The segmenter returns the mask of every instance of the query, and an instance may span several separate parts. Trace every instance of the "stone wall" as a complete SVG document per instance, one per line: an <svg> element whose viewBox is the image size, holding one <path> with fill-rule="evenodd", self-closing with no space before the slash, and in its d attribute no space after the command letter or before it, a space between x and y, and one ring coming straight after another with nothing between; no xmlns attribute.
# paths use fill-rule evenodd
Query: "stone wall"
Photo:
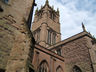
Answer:
<svg viewBox="0 0 96 72"><path fill-rule="evenodd" d="M0 1L0 6L2 7L3 11L4 12L0 12L0 69L3 69L7 71L5 72L18 72L16 71L23 72L28 72L29 70L29 66L32 66L31 61L32 63L33 48L32 50L33 46L33 42L32 41L33 37L31 32L29 28L28 27L27 21L30 13L30 11L34 3L34 0L18 0L20 1L14 0L9 0L9 2L7 3L3 3L5 2Z"/></svg>
<svg viewBox="0 0 96 72"><path fill-rule="evenodd" d="M7 62L9 58L10 52L13 46L14 41L15 37L14 36L14 32L12 31L16 31L14 30L16 29L9 24L6 25L6 22L2 20L2 22L0 19L0 67L1 69L5 69Z"/></svg>
<svg viewBox="0 0 96 72"><path fill-rule="evenodd" d="M73 68L75 65L79 67L82 71L83 72L93 72L92 67L91 56L90 58L89 48L87 44L87 41L86 36L84 37L82 37L75 40L69 42L63 45L62 46L62 55L64 56L65 60L65 65L67 72L72 72Z"/></svg>
<svg viewBox="0 0 96 72"><path fill-rule="evenodd" d="M34 52L33 60L32 64L33 64L36 71L37 72L38 69L42 61L46 61L48 64L48 69L49 71L47 72L56 72L56 70L58 67L59 66L62 68L63 72L67 72L65 70L65 63L64 58L47 49L41 46L37 45L35 45Z"/></svg>

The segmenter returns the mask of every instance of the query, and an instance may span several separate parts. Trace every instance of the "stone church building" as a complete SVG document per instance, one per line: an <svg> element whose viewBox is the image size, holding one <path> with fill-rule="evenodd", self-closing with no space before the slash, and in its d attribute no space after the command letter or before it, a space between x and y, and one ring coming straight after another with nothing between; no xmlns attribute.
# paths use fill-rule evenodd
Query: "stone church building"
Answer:
<svg viewBox="0 0 96 72"><path fill-rule="evenodd" d="M82 27L83 31L77 34L62 41L61 40L60 24L59 20L60 14L59 16L59 11L58 8L56 12L53 7L52 8L49 4L48 0L46 0L45 5L41 7L42 8L38 10L38 7L37 10L36 9L34 20L32 24L32 29L31 26L32 16L35 4L35 0L0 0L0 72L96 72L96 39L88 32L86 30L84 26L84 24L82 24Z"/></svg>
<svg viewBox="0 0 96 72"><path fill-rule="evenodd" d="M38 7L35 13L35 17L32 26L32 32L34 37L36 41L36 44L34 50L33 62L32 63L34 66L34 70L35 68L36 72L96 72L95 68L96 66L96 40L92 37L90 33L87 32L83 24L82 25L83 31L73 36L62 41L61 40L60 24L59 19L59 12L58 8L57 11L53 9L54 8L50 6L48 0L46 0L46 1L45 5L41 7L42 8L38 10Z"/></svg>

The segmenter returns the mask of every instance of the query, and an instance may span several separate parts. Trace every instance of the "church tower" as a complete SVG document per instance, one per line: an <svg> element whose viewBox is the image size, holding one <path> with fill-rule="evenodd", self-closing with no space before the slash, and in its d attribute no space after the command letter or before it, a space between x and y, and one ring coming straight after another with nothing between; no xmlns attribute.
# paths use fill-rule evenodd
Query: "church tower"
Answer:
<svg viewBox="0 0 96 72"><path fill-rule="evenodd" d="M58 8L57 11L55 11L53 5L52 8L49 4L48 0L46 0L46 2L44 6L42 8L42 5L40 10L37 9L39 8L36 9L35 16L32 26L32 31L35 39L37 43L45 47L48 47L60 41L61 41L60 25L59 20L59 12Z"/></svg>

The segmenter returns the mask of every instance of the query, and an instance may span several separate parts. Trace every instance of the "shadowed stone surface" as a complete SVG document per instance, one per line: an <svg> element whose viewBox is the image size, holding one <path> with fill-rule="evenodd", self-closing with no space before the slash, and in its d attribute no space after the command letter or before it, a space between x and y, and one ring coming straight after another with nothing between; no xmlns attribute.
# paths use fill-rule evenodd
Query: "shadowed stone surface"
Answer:
<svg viewBox="0 0 96 72"><path fill-rule="evenodd" d="M34 0L18 0L20 1L14 0L10 0L6 3L2 0L0 0L0 7L4 10L1 12L0 10L0 69L3 69L7 71L5 72L27 72L29 71L29 67L31 68L33 67L31 63L32 62L33 50L33 46L34 46L32 42L33 38L32 34L28 26L27 21L30 18L28 18L30 14L31 10L33 10Z"/></svg>

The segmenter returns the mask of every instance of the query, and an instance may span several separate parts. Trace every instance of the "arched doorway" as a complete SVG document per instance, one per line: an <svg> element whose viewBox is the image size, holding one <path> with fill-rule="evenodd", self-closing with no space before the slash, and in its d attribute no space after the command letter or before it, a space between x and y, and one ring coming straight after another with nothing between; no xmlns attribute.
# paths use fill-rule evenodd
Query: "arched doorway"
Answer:
<svg viewBox="0 0 96 72"><path fill-rule="evenodd" d="M82 72L82 71L79 67L75 65L73 68L73 72Z"/></svg>
<svg viewBox="0 0 96 72"><path fill-rule="evenodd" d="M38 72L49 72L49 68L48 64L46 60L45 60L41 62L38 69Z"/></svg>

